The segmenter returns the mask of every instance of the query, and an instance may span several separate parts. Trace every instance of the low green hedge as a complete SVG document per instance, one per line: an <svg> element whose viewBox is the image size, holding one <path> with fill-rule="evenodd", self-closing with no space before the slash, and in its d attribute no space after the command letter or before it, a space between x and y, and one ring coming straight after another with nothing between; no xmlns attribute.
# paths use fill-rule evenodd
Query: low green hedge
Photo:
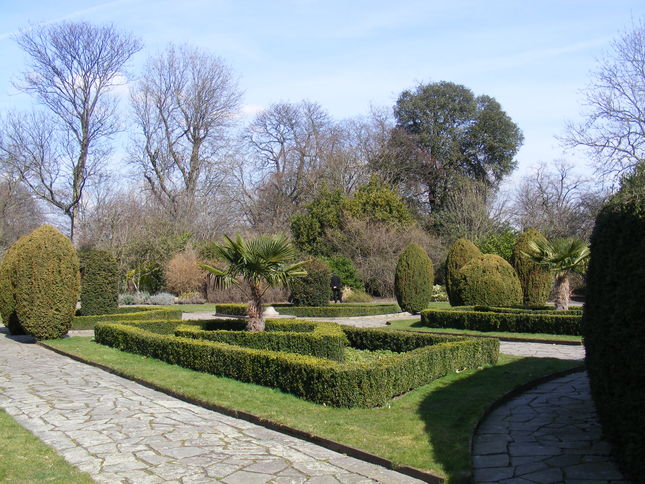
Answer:
<svg viewBox="0 0 645 484"><path fill-rule="evenodd" d="M500 307L486 306L465 306L461 307L456 307L455 310L461 310L464 308L471 308L476 311L505 313L540 314L567 315L582 315L582 307L571 307L567 310L561 311L563 310L558 311L552 306L531 306L527 307L517 306Z"/></svg>
<svg viewBox="0 0 645 484"><path fill-rule="evenodd" d="M463 306L445 310L427 309L421 312L421 322L423 326L438 328L450 328L483 331L500 331L530 333L542 333L562 335L581 335L581 315L580 311L562 312L539 310L526 310L511 308L500 308Z"/></svg>
<svg viewBox="0 0 645 484"><path fill-rule="evenodd" d="M340 361L344 361L344 351L348 343L347 338L338 325L331 323L322 323L314 324L301 321L273 319L266 321L266 330L262 332L250 332L244 330L246 322L239 320L218 320L194 322L177 327L175 335L181 337L220 342L243 347L308 355Z"/></svg>
<svg viewBox="0 0 645 484"><path fill-rule="evenodd" d="M195 370L280 389L317 403L342 407L372 407L386 404L391 398L430 382L453 371L496 363L500 343L494 339L475 339L420 335L399 336L396 332L361 329L343 329L349 338L378 349L398 348L403 344L417 349L367 363L341 363L328 359L289 353L240 347L224 343L179 337L170 334L178 329L180 322L136 323L98 323L95 329L96 341L122 350L155 358ZM377 333L370 336L369 331Z"/></svg>
<svg viewBox="0 0 645 484"><path fill-rule="evenodd" d="M179 309L170 309L146 306L132 308L119 308L119 312L105 315L85 316L74 316L71 329L93 329L98 322L123 321L163 320L182 320L182 311Z"/></svg>
<svg viewBox="0 0 645 484"><path fill-rule="evenodd" d="M284 304L274 304L273 306L280 315L290 315L298 317L347 317L366 316L397 313L401 311L400 307L395 303L369 304L351 304L346 303L334 305L316 307L304 306L295 306ZM217 314L236 316L244 316L246 313L246 305L240 304L217 304L216 309Z"/></svg>

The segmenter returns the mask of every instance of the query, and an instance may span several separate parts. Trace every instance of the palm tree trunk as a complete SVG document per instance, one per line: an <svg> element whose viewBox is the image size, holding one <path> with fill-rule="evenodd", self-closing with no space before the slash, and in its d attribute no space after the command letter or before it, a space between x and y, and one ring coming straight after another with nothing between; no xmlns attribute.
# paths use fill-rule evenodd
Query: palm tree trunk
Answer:
<svg viewBox="0 0 645 484"><path fill-rule="evenodd" d="M252 300L249 303L247 310L248 319L246 329L253 332L260 332L265 330L265 323L263 315L263 306L262 295L259 287L255 284L251 282L250 287Z"/></svg>
<svg viewBox="0 0 645 484"><path fill-rule="evenodd" d="M569 308L570 287L569 278L567 274L562 275L558 275L555 280L554 295L555 310L568 310Z"/></svg>

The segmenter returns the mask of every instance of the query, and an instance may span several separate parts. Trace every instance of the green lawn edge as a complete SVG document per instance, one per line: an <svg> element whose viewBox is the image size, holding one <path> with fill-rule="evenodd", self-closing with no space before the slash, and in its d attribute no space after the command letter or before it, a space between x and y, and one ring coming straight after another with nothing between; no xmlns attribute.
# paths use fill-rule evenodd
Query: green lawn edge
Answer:
<svg viewBox="0 0 645 484"><path fill-rule="evenodd" d="M316 436L359 449L391 461L396 466L408 466L446 477L449 482L461 482L470 478L470 439L479 420L490 406L510 391L531 381L579 366L579 361L515 357L501 354L499 364L481 369L451 374L393 400L387 407L367 409L349 409L321 406L273 389L197 372L149 358L127 353L97 344L87 337L73 337L60 340L49 340L42 344L108 368L126 377L135 378L190 400L245 413Z"/></svg>
<svg viewBox="0 0 645 484"><path fill-rule="evenodd" d="M524 333L502 332L487 332L449 328L430 328L422 325L419 318L411 318L389 321L387 328L394 330L407 331L436 333L436 334L465 336L486 337L494 337L501 340L510 341L539 342L548 343L571 344L582 344L583 341L581 336L565 335L558 335L542 333Z"/></svg>
<svg viewBox="0 0 645 484"><path fill-rule="evenodd" d="M22 426L12 417L0 408L0 482L7 483L35 484L44 482L62 484L87 484L94 483L90 476L67 462L53 449L47 445Z"/></svg>

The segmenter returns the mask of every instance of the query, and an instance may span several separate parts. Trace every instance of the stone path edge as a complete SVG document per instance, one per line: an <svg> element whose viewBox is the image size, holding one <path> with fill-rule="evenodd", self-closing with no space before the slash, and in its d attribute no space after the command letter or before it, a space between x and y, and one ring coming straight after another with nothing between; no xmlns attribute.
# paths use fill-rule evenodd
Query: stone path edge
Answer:
<svg viewBox="0 0 645 484"><path fill-rule="evenodd" d="M186 396L142 379L128 375L102 364L88 360L60 349L49 346L45 343L39 341L35 343L48 350L84 364L98 368L106 372L135 382L143 386L191 404L235 418L241 419L268 429L307 441L336 452L396 471L431 484L445 484L445 479L428 471L409 466L397 466L390 460L360 449L270 420L258 416L250 413L233 409ZM468 447L472 447L472 437Z"/></svg>
<svg viewBox="0 0 645 484"><path fill-rule="evenodd" d="M585 365L582 365L543 376L514 388L503 395L489 406L484 412L478 421L470 438L469 447L471 462L470 468L473 469L473 464L472 460L473 454L473 438L477 433L481 425L493 411L514 398L531 389L555 379L575 373L586 371Z"/></svg>

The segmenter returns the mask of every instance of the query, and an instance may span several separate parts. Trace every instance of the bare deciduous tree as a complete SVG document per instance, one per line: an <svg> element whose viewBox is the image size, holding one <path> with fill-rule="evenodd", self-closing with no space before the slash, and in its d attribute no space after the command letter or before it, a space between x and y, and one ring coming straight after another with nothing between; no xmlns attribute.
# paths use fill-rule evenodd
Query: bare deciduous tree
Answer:
<svg viewBox="0 0 645 484"><path fill-rule="evenodd" d="M44 215L39 205L30 192L16 179L9 176L5 176L0 181L0 252L15 242L21 236L28 233L36 228L44 222Z"/></svg>
<svg viewBox="0 0 645 484"><path fill-rule="evenodd" d="M570 146L587 148L595 158L597 172L602 176L615 175L630 171L638 164L645 162L645 23L642 19L633 23L632 29L611 43L612 51L611 56L605 59L593 75L593 79L585 91L584 112L585 121L580 124L570 124L564 141Z"/></svg>
<svg viewBox="0 0 645 484"><path fill-rule="evenodd" d="M571 165L559 160L552 168L542 164L537 168L532 176L525 177L517 190L512 210L516 224L522 230L532 227L536 228L548 238L561 237L575 237L587 240L591 234L596 215L606 197L606 193L595 188L591 180L575 174Z"/></svg>
<svg viewBox="0 0 645 484"><path fill-rule="evenodd" d="M0 144L4 159L21 177L34 194L61 210L69 218L71 239L76 242L76 227L79 209L85 187L90 179L99 172L109 150L106 141L120 129L115 112L117 105L116 99L110 95L111 89L124 82L123 69L128 60L141 49L141 43L128 34L120 32L112 26L99 27L85 22L65 22L26 30L17 37L17 42L29 57L29 65L17 87L34 96L45 109L37 114L8 116L3 130L5 134Z"/></svg>
<svg viewBox="0 0 645 484"><path fill-rule="evenodd" d="M136 123L140 131L133 144L131 161L142 175L155 198L167 209L174 218L195 218L196 200L210 194L216 193L224 184L228 171L223 162L223 149L228 138L228 129L236 117L240 100L240 94L230 69L218 57L190 46L175 47L170 45L164 53L149 60L140 83L133 91L131 97Z"/></svg>

